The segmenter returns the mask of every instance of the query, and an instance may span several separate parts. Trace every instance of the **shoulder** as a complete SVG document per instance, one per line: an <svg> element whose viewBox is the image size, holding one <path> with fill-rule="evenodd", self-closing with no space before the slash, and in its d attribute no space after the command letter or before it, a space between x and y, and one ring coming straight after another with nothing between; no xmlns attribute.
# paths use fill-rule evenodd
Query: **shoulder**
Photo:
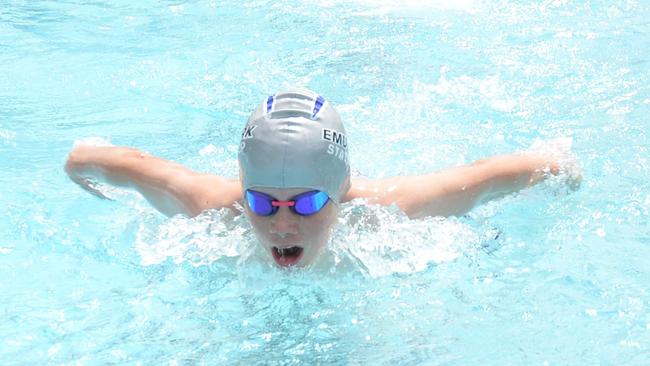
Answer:
<svg viewBox="0 0 650 366"><path fill-rule="evenodd" d="M363 178L353 178L351 181L351 186L342 201L345 202L360 198L369 200L369 202L376 203L382 203L383 200L387 198L390 200L389 196L394 195L400 182L400 178L373 179Z"/></svg>
<svg viewBox="0 0 650 366"><path fill-rule="evenodd" d="M372 180L364 178L355 178L357 177L351 179L350 188L344 196L341 201L346 202L356 199L361 198L366 198L368 194L372 190L371 186L375 187L376 183Z"/></svg>
<svg viewBox="0 0 650 366"><path fill-rule="evenodd" d="M410 217L413 215L414 207L418 205L423 198L421 191L418 187L424 184L419 177L407 176L395 177L377 179L367 179L363 178L353 179L350 190L349 190L342 201L345 202L356 199L364 199L367 203L385 206L396 205Z"/></svg>
<svg viewBox="0 0 650 366"><path fill-rule="evenodd" d="M186 176L179 184L183 185L183 191L187 192L187 199L188 207L193 215L199 215L203 210L212 209L229 208L236 211L235 204L240 201L242 196L241 185L239 181L208 174L196 173Z"/></svg>

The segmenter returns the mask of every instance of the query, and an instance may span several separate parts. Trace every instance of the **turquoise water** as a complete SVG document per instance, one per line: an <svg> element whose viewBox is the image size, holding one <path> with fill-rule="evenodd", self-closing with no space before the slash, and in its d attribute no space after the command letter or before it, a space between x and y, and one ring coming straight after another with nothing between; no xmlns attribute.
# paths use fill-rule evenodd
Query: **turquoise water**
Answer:
<svg viewBox="0 0 650 366"><path fill-rule="evenodd" d="M214 364L641 365L650 364L650 170L648 161L650 100L650 8L644 1L460 1L252 1L248 2L164 1L0 1L0 295L0 364ZM73 141L96 136L118 145L134 146L198 170L236 177L237 141L249 112L269 94L290 85L303 85L320 92L337 106L348 128L352 164L362 174L373 177L423 173L470 162L486 156L528 149L536 142L569 136L585 178L581 189L571 194L557 179L479 208L464 218L408 220L395 210L346 206L328 252L312 269L281 271L258 254L246 219L227 220L216 210L192 219L161 216L135 193L105 188L114 201L100 201L73 185L61 169Z"/></svg>

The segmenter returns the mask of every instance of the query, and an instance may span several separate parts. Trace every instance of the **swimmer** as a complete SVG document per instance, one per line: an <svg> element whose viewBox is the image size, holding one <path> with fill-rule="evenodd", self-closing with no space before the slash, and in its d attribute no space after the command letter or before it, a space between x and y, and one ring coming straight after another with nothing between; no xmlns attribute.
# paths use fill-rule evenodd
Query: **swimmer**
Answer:
<svg viewBox="0 0 650 366"><path fill-rule="evenodd" d="M524 189L562 171L561 156L554 152L532 152L490 157L468 165L420 176L402 176L383 179L351 178L348 154L348 138L340 117L332 105L321 96L307 89L294 89L268 97L252 114L242 133L238 157L240 170L238 180L193 171L183 166L131 148L123 147L76 144L69 154L64 170L74 182L96 196L106 198L94 185L95 180L122 187L133 188L143 195L157 210L169 216L182 214L193 217L208 209L229 209L236 215L242 206L261 245L278 266L307 266L315 260L327 245L343 203L356 199L375 205L395 205L412 219L430 216L456 216L464 214L479 204ZM571 183L575 188L580 182L580 175L574 173Z"/></svg>

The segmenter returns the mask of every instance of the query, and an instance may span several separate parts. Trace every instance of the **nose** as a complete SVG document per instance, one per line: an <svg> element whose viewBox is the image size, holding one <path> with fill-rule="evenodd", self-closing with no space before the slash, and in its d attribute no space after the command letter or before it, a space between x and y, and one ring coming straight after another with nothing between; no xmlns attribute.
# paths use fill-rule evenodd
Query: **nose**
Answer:
<svg viewBox="0 0 650 366"><path fill-rule="evenodd" d="M288 234L298 234L298 225L299 217L291 212L288 207L280 207L277 213L271 217L271 223L272 225L271 229L271 233L281 235L279 236L284 236Z"/></svg>

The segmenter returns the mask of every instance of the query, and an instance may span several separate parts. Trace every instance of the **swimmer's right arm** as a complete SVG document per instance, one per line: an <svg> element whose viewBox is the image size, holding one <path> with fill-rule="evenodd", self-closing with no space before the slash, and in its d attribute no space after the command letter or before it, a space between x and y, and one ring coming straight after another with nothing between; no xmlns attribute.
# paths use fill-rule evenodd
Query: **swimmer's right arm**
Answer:
<svg viewBox="0 0 650 366"><path fill-rule="evenodd" d="M65 170L71 180L90 193L102 198L106 198L94 185L94 181L98 180L115 186L135 189L145 197L149 203L159 211L168 216L183 214L193 217L210 208L229 208L236 212L235 204L241 197L241 190L239 182L208 174L197 173L179 164L155 157L147 153L129 147L95 146L82 144L74 147L70 153L65 165Z"/></svg>

